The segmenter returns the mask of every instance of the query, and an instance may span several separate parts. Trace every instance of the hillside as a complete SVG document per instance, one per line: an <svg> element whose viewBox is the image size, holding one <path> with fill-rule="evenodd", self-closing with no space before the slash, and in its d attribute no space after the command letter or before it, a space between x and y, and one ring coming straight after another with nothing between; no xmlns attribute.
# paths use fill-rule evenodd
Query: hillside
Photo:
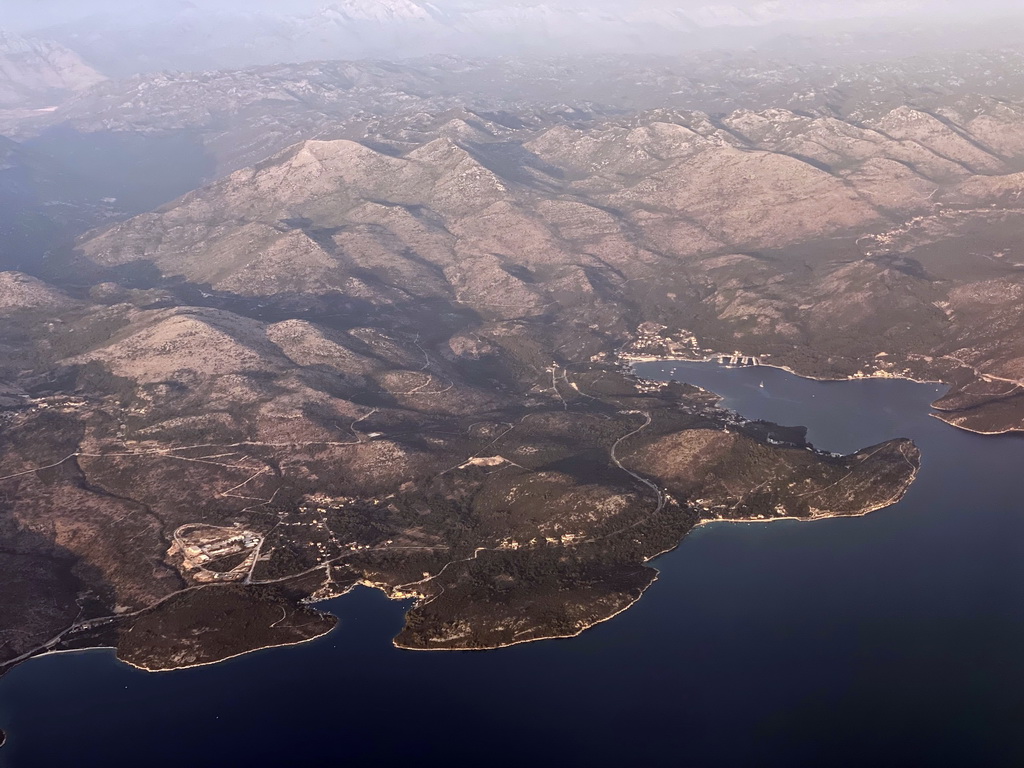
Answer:
<svg viewBox="0 0 1024 768"><path fill-rule="evenodd" d="M920 456L910 442L896 439L843 457L815 450L797 430L749 421L719 408L716 396L691 386L640 381L629 371L629 360L665 357L707 358L735 352L816 377L905 376L947 381L953 388L935 407L955 426L988 433L1024 429L1019 258L1024 129L1014 100L956 93L941 99L847 110L746 107L725 112L663 109L630 112L410 110L337 137L304 138L142 214L107 224L49 252L31 277L7 272L0 281L0 395L3 567L17 587L6 603L19 625L0 625L8 664L48 649L114 645L122 658L147 669L175 668L314 637L333 625L304 605L364 583L415 602L397 644L418 649L486 648L576 634L633 604L657 575L647 563L702 522L862 515L897 502L916 476ZM180 95L210 85L177 79L153 102L194 129L206 120L181 109ZM114 107L105 85L70 110L100 100L140 135L145 103ZM253 130L245 95L218 129L224 142ZM10 144L6 157L22 163L26 146Z"/></svg>
<svg viewBox="0 0 1024 768"><path fill-rule="evenodd" d="M1010 252L1021 222L1019 204L1022 129L1019 108L1005 103L988 114L898 108L869 122L807 117L786 110L740 111L717 120L703 113L655 112L583 128L509 129L457 118L441 125L439 138L376 148L350 140L308 141L189 195L158 212L141 216L84 239L73 256L77 268L116 278L145 268L225 296L263 297L264 306L300 300L402 324L394 309L433 301L476 314L484 323L563 317L548 330L568 362L584 362L596 353L622 345L645 320L665 326L665 336L695 335L702 350L726 352L736 349L813 376L900 375L947 380L970 392L990 379L1014 383L1024 379L1017 321L1007 314L994 333L971 319L970 297L983 293L1012 300L1018 267ZM987 391L984 402L970 401L970 420L944 399L942 418L987 432L1018 429L1024 416ZM512 172L504 159L514 152L527 161ZM1008 313L992 298L984 311ZM844 333L822 332L838 321Z"/></svg>
<svg viewBox="0 0 1024 768"><path fill-rule="evenodd" d="M84 90L105 80L103 76L83 61L81 57L71 50L53 41L27 38L0 30L0 109L15 107L48 107L66 98L72 93Z"/></svg>

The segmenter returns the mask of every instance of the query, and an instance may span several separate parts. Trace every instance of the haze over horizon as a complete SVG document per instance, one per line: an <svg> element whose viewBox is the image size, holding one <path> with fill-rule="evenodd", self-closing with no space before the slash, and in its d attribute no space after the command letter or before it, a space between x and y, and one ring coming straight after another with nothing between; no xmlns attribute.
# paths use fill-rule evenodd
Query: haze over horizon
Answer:
<svg viewBox="0 0 1024 768"><path fill-rule="evenodd" d="M1000 15L1021 15L1020 4L1004 0L985 0L969 3L959 0L850 0L841 4L820 0L617 0L440 0L294 0L286 3L276 0L112 0L44 0L30 4L8 0L0 3L0 26L24 33L99 16L116 17L120 25L126 26L184 15L232 14L293 16L310 15L332 8L354 16L415 16L419 8L436 15L471 13L522 13L562 10L640 14L647 12L671 12L688 18L699 26L744 25L860 18L918 17L921 21L933 21L938 17L962 17L965 21Z"/></svg>
<svg viewBox="0 0 1024 768"><path fill-rule="evenodd" d="M0 0L0 30L58 43L74 52L105 76L117 78L143 72L209 70L311 60L404 59L436 54L478 57L613 53L674 55L701 50L762 50L777 54L833 57L870 51L886 56L1016 45L1024 25L1023 9L1007 0L987 0L969 4L959 0L855 0L840 4L824 0L589 0L433 0L301 0L285 3L275 0L176 0L167 3L154 0L45 0L31 4Z"/></svg>

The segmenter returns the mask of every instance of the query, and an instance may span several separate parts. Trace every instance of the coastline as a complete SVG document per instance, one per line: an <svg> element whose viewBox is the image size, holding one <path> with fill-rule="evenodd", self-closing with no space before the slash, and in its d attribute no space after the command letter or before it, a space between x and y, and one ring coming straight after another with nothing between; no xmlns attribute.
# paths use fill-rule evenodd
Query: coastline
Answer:
<svg viewBox="0 0 1024 768"><path fill-rule="evenodd" d="M677 549L696 528L718 523L755 525L784 521L808 523L837 518L858 518L897 504L912 486L920 471L920 460L907 481L892 498L854 513L844 514L825 514L809 517L788 516L757 519L700 519L672 546L645 559L643 566ZM590 629L615 618L634 606L659 579L660 570L651 565L654 575L633 599L612 613L585 625L570 634L558 634L527 638L499 644L467 648L431 648L407 646L398 642L397 635L392 640L392 646L402 650L426 652L464 652L496 650L541 641L575 638ZM121 658L115 654L117 661L144 672L151 673L173 672L219 664L233 659L267 650L303 645L327 636L337 628L341 618L332 613L320 610L323 615L333 615L337 621L326 631L298 641L272 644L250 649L215 660L167 668L151 668ZM833 378L823 378L804 375L785 365L758 363L756 367L767 367L782 370L797 377L820 382L837 382L873 379L894 379L926 384L946 384L939 380L923 380L898 376L864 376ZM391 601L415 600L417 604L423 599L406 594L398 595L390 594L386 585L360 581L335 594L308 602L313 606L349 594L358 585L381 591ZM717 355L702 358L692 358L645 356L619 356L619 360L627 364L634 373L636 364L649 362L714 363ZM107 649L111 646L97 646L92 648L49 650L31 657L25 661L57 654L78 653ZM927 414L959 429L983 435L997 435L1010 433L1019 430L1007 430L1003 432L980 432L946 422L936 412Z"/></svg>
<svg viewBox="0 0 1024 768"><path fill-rule="evenodd" d="M627 364L632 371L637 364L644 363L660 362L697 363L716 364L724 368L771 368L780 370L803 379L827 383L838 382L876 380L897 380L908 381L921 384L937 384L949 386L948 382L937 379L922 379L885 373L881 376L876 374L857 376L820 377L801 373L787 365L764 362L759 362L755 365L739 366L732 366L715 363L715 359L722 356L720 352L701 358L689 358L674 356L641 356L619 355L618 360Z"/></svg>
<svg viewBox="0 0 1024 768"><path fill-rule="evenodd" d="M758 525L784 521L811 523L829 519L850 518L859 518L899 503L916 480L921 467L919 462L908 480L895 496L886 501L850 514L826 514L805 518L789 516L758 519L699 519L680 539L676 544L650 556L643 561L644 566L679 548L693 531L700 527L722 523L733 524ZM133 668L152 674L168 673L216 665L233 659L274 649L298 646L313 642L334 632L342 620L331 612L319 611L325 615L334 616L337 620L331 628L324 632L299 641L261 646L216 660L169 668L150 668L119 657L115 646L98 646L87 648L50 650L25 660L27 662L49 656L64 654L86 653L98 650L113 650L117 661ZM650 566L654 571L654 576L635 598L611 614L589 623L570 634L560 634L529 638L493 645L468 648L431 648L407 646L398 642L397 635L392 640L392 646L401 650L419 652L468 652L497 650L537 642L575 638L590 629L618 617L640 601L651 587L658 581L661 573L660 569ZM390 595L384 585L360 581L337 594L309 603L314 605L342 597L350 593L359 585L380 591L388 600L397 602L414 599L418 602L423 598L411 598L407 595Z"/></svg>
<svg viewBox="0 0 1024 768"><path fill-rule="evenodd" d="M340 622L340 618L331 628L324 632L302 640L261 646L227 656L221 659L167 668L149 668L145 666L125 659L117 655L117 650L116 646L99 645L90 647L49 650L30 657L6 670L4 674L11 671L17 666L29 663L35 660L52 656L85 653L90 653L94 651L109 650L114 652L114 657L117 662L150 674L170 673L190 669L216 665L234 659L268 650L302 645L319 639L328 635L335 630ZM335 615L325 612L320 612L324 615Z"/></svg>
<svg viewBox="0 0 1024 768"><path fill-rule="evenodd" d="M936 411L928 414L928 415L952 427L966 432L983 436L998 436L1024 433L1024 427L1010 428L992 431L986 431L955 424L948 420L942 417L942 413L955 413L955 411L944 411L941 409L933 409Z"/></svg>
<svg viewBox="0 0 1024 768"><path fill-rule="evenodd" d="M950 387L949 383L940 379L920 379L909 376L900 376L891 374L837 377L819 377L801 373L787 365L760 362L752 366L733 366L719 365L726 368L760 367L777 369L803 379L825 383L876 380L894 380L907 381L920 384L935 384ZM642 363L691 363L714 364L719 353L703 358L666 357L658 356L640 356L620 355L618 359L629 367L630 371L639 378L645 378L636 373L635 366ZM984 431L956 424L942 417L943 413L957 413L935 407L934 402L930 406L933 410L928 415L954 428L967 432L984 436L995 436L1018 433L1024 433L1024 427L1001 429L1003 430Z"/></svg>
<svg viewBox="0 0 1024 768"><path fill-rule="evenodd" d="M695 524L694 528L719 523L756 525L784 521L792 521L802 523L812 523L830 519L859 518L890 507L899 503L913 485L920 471L921 465L917 465L903 488L901 488L895 496L884 502L866 508L857 512L846 514L825 514L803 518L790 516L743 520L722 518L702 520Z"/></svg>
<svg viewBox="0 0 1024 768"><path fill-rule="evenodd" d="M949 382L939 379L924 379L894 374L828 377L820 377L802 373L787 365L762 362L752 366L732 366L720 365L727 368L762 367L780 370L803 379L825 383L874 380L897 380L923 384L943 385L948 388L952 386ZM617 361L628 366L631 372L641 378L636 372L635 366L642 363L692 363L713 364L722 353L715 353L703 358L692 357L664 356L617 355ZM933 411L929 415L956 429L983 436L997 436L1024 433L1024 426L987 431L956 424L940 415L945 413L954 414L958 412L935 407L934 400L930 405Z"/></svg>
<svg viewBox="0 0 1024 768"><path fill-rule="evenodd" d="M571 634L562 634L530 638L489 646L482 646L470 648L436 648L414 647L400 644L395 637L392 641L393 647L403 650L409 651L435 653L442 652L472 652L497 650L537 642L575 638L590 629L613 619L628 610L640 600L659 578L661 572L654 567L655 574L651 580L633 600L613 613L586 625ZM685 537L677 545L666 551L654 556L654 558L676 549Z"/></svg>
<svg viewBox="0 0 1024 768"><path fill-rule="evenodd" d="M789 521L804 523L812 523L830 519L859 518L890 507L900 502L915 481L920 470L918 464L908 480L895 496L883 502L849 514L826 514L805 518L789 516L760 519L737 520L731 519L710 519L700 520L673 546L655 554L643 561L645 565L679 548L694 530L700 527L721 523L754 525L769 524L774 522ZM609 621L627 611L642 599L647 592L659 579L661 573L660 569L651 566L656 574L634 599L614 613L588 624L571 634L562 634L523 639L501 644L468 648L428 648L403 645L395 638L392 642L393 647L407 651L435 653L440 652L469 652L497 650L535 642L575 638L592 628Z"/></svg>
<svg viewBox="0 0 1024 768"><path fill-rule="evenodd" d="M859 518L893 506L899 503L916 481L922 465L919 461L906 481L896 494L883 502L869 506L857 512L848 514L825 514L804 518L790 516L759 519L738 520L734 519L709 519L699 520L680 539L675 545L653 555L642 561L645 565L679 548L694 530L700 527L720 523L757 525L789 520L802 523L812 523L830 519ZM433 648L413 647L400 644L396 637L392 642L393 646L402 650L422 652L467 652L496 650L540 641L575 638L590 629L615 618L634 606L658 580L661 573L660 569L651 566L655 573L651 580L632 601L612 614L593 622L571 634L555 635L531 638L489 646L483 646L471 648Z"/></svg>
<svg viewBox="0 0 1024 768"><path fill-rule="evenodd" d="M151 674L168 673L209 666L213 666L234 659L264 651L280 648L292 647L306 644L317 640L328 635L336 629L341 620L334 616L337 620L331 628L324 632L298 641L267 645L233 654L217 660L196 663L174 667L152 669L117 656L115 647L115 659L119 662L134 668ZM95 649L80 649L84 650L97 650ZM335 615L329 613L323 615Z"/></svg>
<svg viewBox="0 0 1024 768"><path fill-rule="evenodd" d="M899 503L916 481L922 465L919 459L908 479L893 497L854 513L846 514L824 514L805 518L789 516L760 519L737 520L731 519L701 519L674 545L644 560L645 565L662 556L678 549L692 532L699 527L720 523L758 525L788 520L803 523L811 523L829 519L859 518L893 506ZM425 648L405 646L393 639L393 646L405 650L425 652L463 652L496 650L545 640L568 639L576 637L588 630L620 615L637 603L658 580L661 571L654 567L655 576L636 598L613 614L593 622L571 634L530 638L496 645L473 648ZM874 378L886 378L907 380L928 384L945 384L941 381L919 380L895 376L877 377L853 377L834 379L825 379L803 376L786 366L776 365L763 365L783 370L798 377L826 382L836 382ZM665 358L657 357L643 359L622 357L629 361L631 369L638 362L693 362L712 363L714 356L704 359Z"/></svg>

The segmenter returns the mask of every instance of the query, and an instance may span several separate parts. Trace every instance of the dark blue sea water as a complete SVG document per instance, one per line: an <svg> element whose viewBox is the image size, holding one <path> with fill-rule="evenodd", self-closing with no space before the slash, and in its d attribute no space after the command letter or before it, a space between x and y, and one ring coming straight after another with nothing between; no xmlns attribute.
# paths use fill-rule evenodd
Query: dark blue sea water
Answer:
<svg viewBox="0 0 1024 768"><path fill-rule="evenodd" d="M928 417L936 386L894 381L825 383L802 380L770 368L728 370L700 364L642 366L647 376L675 375L727 395L726 405L748 416L810 426L810 439L825 450L850 451L897 435L916 439L925 457L919 480L900 504L861 519L703 526L657 563L662 577L636 607L577 638L471 654L402 652L389 643L401 626L404 607L364 588L328 604L342 619L337 631L306 646L265 651L211 667L154 675L121 666L107 650L45 657L20 666L0 680L0 726L10 735L0 759L4 767L307 766L729 766L1024 766L1024 439L974 436Z"/></svg>

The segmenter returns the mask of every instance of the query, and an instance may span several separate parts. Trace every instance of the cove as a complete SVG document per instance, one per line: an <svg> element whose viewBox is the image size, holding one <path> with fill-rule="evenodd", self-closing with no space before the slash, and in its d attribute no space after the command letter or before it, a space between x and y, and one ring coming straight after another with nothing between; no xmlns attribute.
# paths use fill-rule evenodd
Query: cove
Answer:
<svg viewBox="0 0 1024 768"><path fill-rule="evenodd" d="M342 619L336 631L310 644L259 652L214 666L152 675L119 664L108 650L56 655L32 660L0 679L0 726L8 735L0 766L82 767L215 765L622 766L1012 766L1024 761L1024 438L980 436L954 429L927 415L938 386L891 380L811 382L771 368L726 369L707 363L650 363L636 367L646 378L678 378L721 393L726 406L748 417L809 426L808 439L821 449L846 453L893 437L912 437L924 453L919 478L899 505L860 518L760 524L715 523L695 530L678 549L654 561L662 576L637 605L576 638L477 653L414 653L391 647L406 607L365 588L323 605Z"/></svg>

